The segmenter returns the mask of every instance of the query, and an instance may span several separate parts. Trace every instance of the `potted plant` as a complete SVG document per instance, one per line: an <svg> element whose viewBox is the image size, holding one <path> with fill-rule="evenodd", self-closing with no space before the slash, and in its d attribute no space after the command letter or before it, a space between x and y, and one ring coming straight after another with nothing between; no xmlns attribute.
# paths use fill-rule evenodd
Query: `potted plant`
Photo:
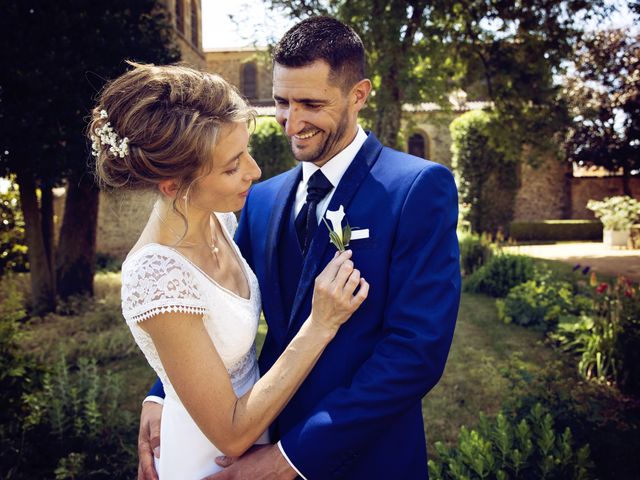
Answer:
<svg viewBox="0 0 640 480"><path fill-rule="evenodd" d="M603 201L588 200L587 208L593 211L596 217L600 219L604 227L603 234L603 241L606 246L626 246L628 242L631 227L636 221L640 213L640 202L629 196L606 197Z"/></svg>

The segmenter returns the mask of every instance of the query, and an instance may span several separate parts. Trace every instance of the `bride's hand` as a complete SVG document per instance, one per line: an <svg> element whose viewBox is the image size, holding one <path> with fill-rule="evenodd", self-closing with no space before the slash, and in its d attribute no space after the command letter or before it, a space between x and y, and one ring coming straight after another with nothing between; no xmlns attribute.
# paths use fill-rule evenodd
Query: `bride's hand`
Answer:
<svg viewBox="0 0 640 480"><path fill-rule="evenodd" d="M352 252L348 250L334 257L315 280L311 318L313 323L320 325L335 334L341 325L346 322L359 307L367 297L370 285L360 276L359 270L355 269L351 259ZM354 292L360 287L357 293Z"/></svg>

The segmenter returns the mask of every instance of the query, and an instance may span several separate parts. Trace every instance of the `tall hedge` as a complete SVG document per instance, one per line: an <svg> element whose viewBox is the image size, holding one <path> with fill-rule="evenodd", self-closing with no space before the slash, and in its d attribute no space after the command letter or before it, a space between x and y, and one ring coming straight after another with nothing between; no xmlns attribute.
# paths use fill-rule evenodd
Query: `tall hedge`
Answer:
<svg viewBox="0 0 640 480"><path fill-rule="evenodd" d="M265 180L292 168L296 163L290 148L289 143L282 130L282 128L273 117L258 117L256 121L256 127L250 139L249 147L252 155L262 170L262 175L261 180Z"/></svg>
<svg viewBox="0 0 640 480"><path fill-rule="evenodd" d="M518 174L519 166L517 162L507 160L496 146L495 136L491 130L496 128L490 113L482 111L470 111L455 119L450 126L452 138L452 165L458 179L461 201L469 205L468 219L474 231L495 233L499 230L507 231L514 214L515 197L519 186Z"/></svg>

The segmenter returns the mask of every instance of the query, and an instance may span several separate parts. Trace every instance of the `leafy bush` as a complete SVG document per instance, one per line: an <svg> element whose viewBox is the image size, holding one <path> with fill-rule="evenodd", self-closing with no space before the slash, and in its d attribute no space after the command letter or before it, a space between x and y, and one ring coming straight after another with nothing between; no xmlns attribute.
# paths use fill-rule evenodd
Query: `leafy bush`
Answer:
<svg viewBox="0 0 640 480"><path fill-rule="evenodd" d="M429 459L429 472L431 480L483 479L487 478L496 479L583 479L592 478L591 474L592 464L588 445L578 448L574 445L571 430L567 428L561 433L555 430L553 417L542 408L541 404L536 404L527 417L519 420L501 413L491 422L481 414L478 429L469 431L466 427L461 427L457 448L448 448L439 442L435 443L438 456L437 460Z"/></svg>
<svg viewBox="0 0 640 480"><path fill-rule="evenodd" d="M534 278L535 274L534 264L531 258L519 255L504 254L500 254L493 257L483 266L474 272L466 281L463 288L466 292L481 293L495 297L505 297L511 288Z"/></svg>
<svg viewBox="0 0 640 480"><path fill-rule="evenodd" d="M589 200L587 204L587 208L593 211L596 217L600 219L606 230L628 230L637 220L640 215L640 201L628 196L615 196L606 198L602 201Z"/></svg>
<svg viewBox="0 0 640 480"><path fill-rule="evenodd" d="M122 387L120 378L109 373L98 372L95 360L80 359L76 367L70 367L63 355L45 376L42 390L24 397L30 413L25 419L25 435L19 458L26 459L16 470L24 478L81 478L134 478L137 463L135 450L137 431L137 426L132 415L121 408L122 398Z"/></svg>
<svg viewBox="0 0 640 480"><path fill-rule="evenodd" d="M569 313L572 309L573 288L569 283L542 279L537 279L525 282L512 288L504 300L500 299L496 301L499 319L507 323L513 323L528 327L540 328L544 330L548 330L556 326L560 317Z"/></svg>
<svg viewBox="0 0 640 480"><path fill-rule="evenodd" d="M16 440L22 436L23 428L23 418L28 412L23 402L23 397L32 393L40 386L43 370L36 362L21 349L20 342L23 336L20 323L24 318L26 313L23 307L23 299L14 282L11 275L6 275L0 283L0 477L5 478L13 472L11 467L18 452L19 446Z"/></svg>
<svg viewBox="0 0 640 480"><path fill-rule="evenodd" d="M602 240L602 225L600 221L586 220L547 220L538 222L512 222L510 226L509 233L510 237L517 241L555 241L578 240Z"/></svg>
<svg viewBox="0 0 640 480"><path fill-rule="evenodd" d="M97 252L96 257L96 272L120 272L122 265L122 261L111 255L106 253Z"/></svg>
<svg viewBox="0 0 640 480"><path fill-rule="evenodd" d="M462 274L466 276L471 274L485 264L491 256L493 252L490 240L488 236L484 234L480 236L473 234L466 234L461 236L459 241L461 266Z"/></svg>
<svg viewBox="0 0 640 480"><path fill-rule="evenodd" d="M19 201L19 193L16 185L12 182L6 192L0 191L0 275L7 271L28 271L27 249L25 234L25 227Z"/></svg>
<svg viewBox="0 0 640 480"><path fill-rule="evenodd" d="M640 298L637 285L623 277L619 277L612 283L604 282L598 283L595 274L592 274L591 309L583 312L579 318L568 317L558 325L557 331L550 336L564 349L579 356L578 369L581 375L588 379L616 382L622 390L640 396Z"/></svg>
<svg viewBox="0 0 640 480"><path fill-rule="evenodd" d="M250 138L249 147L252 155L262 170L262 175L261 180L265 180L288 170L295 165L295 160L291 151L289 143L280 126L273 117L259 117L256 122L256 127Z"/></svg>
<svg viewBox="0 0 640 480"><path fill-rule="evenodd" d="M602 318L586 315L582 315L578 318L567 317L559 323L557 331L550 337L558 341L565 351L574 353L579 356L578 369L581 375L588 379L594 378L605 381L616 376L616 367L614 359L614 332L611 324L606 324Z"/></svg>
<svg viewBox="0 0 640 480"><path fill-rule="evenodd" d="M450 126L452 141L452 166L459 180L460 197L463 203L470 206L468 218L474 231L495 233L501 230L506 230L513 217L516 193L518 189L518 163L507 159L496 146L494 130L496 123L491 113L476 110L465 113L454 120Z"/></svg>

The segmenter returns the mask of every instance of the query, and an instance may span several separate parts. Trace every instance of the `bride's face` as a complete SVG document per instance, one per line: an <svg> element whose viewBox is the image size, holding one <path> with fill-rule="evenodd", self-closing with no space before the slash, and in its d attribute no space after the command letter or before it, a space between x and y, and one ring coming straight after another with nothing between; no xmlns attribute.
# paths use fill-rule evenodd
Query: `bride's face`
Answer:
<svg viewBox="0 0 640 480"><path fill-rule="evenodd" d="M189 196L189 202L192 206L209 211L226 212L238 211L244 206L251 184L260 177L261 171L257 164L248 151L249 132L246 123L236 123L221 127L220 135L213 154L211 170L196 182Z"/></svg>

